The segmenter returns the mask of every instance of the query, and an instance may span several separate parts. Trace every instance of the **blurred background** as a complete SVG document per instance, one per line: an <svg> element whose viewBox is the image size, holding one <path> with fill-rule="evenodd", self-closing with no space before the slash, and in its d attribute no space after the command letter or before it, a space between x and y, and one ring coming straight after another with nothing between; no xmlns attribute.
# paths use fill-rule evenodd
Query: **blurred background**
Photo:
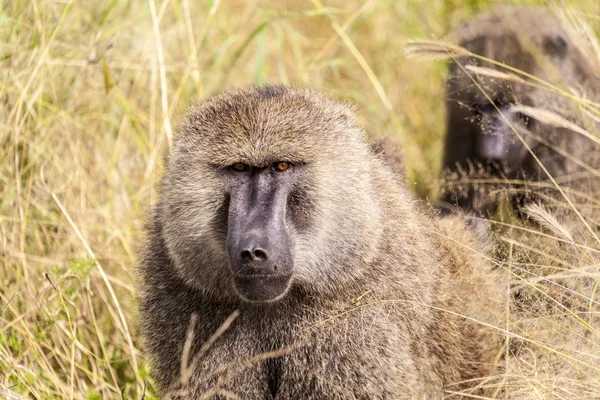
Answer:
<svg viewBox="0 0 600 400"><path fill-rule="evenodd" d="M134 269L143 226L153 204L168 148L188 105L230 87L278 82L314 88L353 105L367 133L393 136L403 143L414 193L423 198L435 198L444 129L444 84L447 62L406 59L402 48L411 39L441 39L480 10L498 2L470 0L273 1L115 0L0 0L0 398L56 399L153 398L154 388L136 335ZM570 8L578 19L596 29L600 26L600 3L596 0L526 3Z"/></svg>

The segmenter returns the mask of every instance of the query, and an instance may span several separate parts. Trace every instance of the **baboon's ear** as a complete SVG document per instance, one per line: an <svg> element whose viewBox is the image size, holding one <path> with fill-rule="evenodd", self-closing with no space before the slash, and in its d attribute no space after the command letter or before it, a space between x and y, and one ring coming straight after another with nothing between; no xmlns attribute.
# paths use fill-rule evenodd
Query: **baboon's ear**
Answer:
<svg viewBox="0 0 600 400"><path fill-rule="evenodd" d="M545 38L543 44L543 49L545 53L552 56L556 56L562 58L565 56L568 49L568 42L560 35L550 35Z"/></svg>

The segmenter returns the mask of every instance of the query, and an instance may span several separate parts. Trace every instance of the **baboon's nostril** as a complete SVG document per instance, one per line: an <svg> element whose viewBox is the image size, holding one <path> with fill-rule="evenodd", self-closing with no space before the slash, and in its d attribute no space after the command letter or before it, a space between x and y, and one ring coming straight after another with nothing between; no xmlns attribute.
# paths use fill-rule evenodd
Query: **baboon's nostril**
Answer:
<svg viewBox="0 0 600 400"><path fill-rule="evenodd" d="M243 250L240 255L243 261L252 261L253 259L252 252L249 250Z"/></svg>
<svg viewBox="0 0 600 400"><path fill-rule="evenodd" d="M254 252L254 258L258 260L266 260L267 258L267 256L266 252L262 249L255 249Z"/></svg>
<svg viewBox="0 0 600 400"><path fill-rule="evenodd" d="M268 259L267 254L265 250L259 248L257 249L246 249L241 251L240 255L242 260L246 262L253 261L263 261Z"/></svg>

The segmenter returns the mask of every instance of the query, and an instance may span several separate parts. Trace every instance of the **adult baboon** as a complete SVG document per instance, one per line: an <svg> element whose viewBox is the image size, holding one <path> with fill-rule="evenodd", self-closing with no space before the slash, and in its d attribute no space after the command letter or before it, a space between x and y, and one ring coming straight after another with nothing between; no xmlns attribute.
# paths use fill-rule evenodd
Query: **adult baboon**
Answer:
<svg viewBox="0 0 600 400"><path fill-rule="evenodd" d="M371 145L373 151L378 154L381 154L391 168L404 180L408 174L406 163L400 141L394 139L389 136L385 136L381 136L375 137Z"/></svg>
<svg viewBox="0 0 600 400"><path fill-rule="evenodd" d="M141 263L140 311L142 334L161 393L166 397L235 397L245 399L389 399L441 397L444 386L457 392L491 371L497 343L494 333L464 317L494 324L502 302L497 280L481 255L481 245L469 234L458 217L433 222L418 210L401 178L366 141L348 108L309 90L277 86L235 91L207 99L192 110L174 144ZM237 310L237 320L228 319Z"/></svg>
<svg viewBox="0 0 600 400"><path fill-rule="evenodd" d="M520 204L528 195L536 192L539 198L551 193L555 187L536 159L528 150L527 145L558 184L573 191L588 191L599 184L600 150L597 143L576 130L589 129L597 135L597 129L581 105L542 83L476 57L459 57L451 63L447 87L447 131L443 168L446 187L440 204L458 204L461 208L489 213L495 212L498 198L503 194ZM598 59L585 52L586 43L572 38L560 19L547 10L539 8L499 7L478 17L454 33L461 46L473 53L508 65L573 93L595 97L600 93ZM550 118L543 110L555 113ZM568 128L567 123L573 123L576 129Z"/></svg>

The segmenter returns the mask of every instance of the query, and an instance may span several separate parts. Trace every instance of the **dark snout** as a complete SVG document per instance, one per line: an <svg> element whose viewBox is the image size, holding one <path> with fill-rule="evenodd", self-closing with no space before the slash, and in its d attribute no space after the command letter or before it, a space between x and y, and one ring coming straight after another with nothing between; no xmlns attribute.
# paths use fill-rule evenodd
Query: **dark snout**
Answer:
<svg viewBox="0 0 600 400"><path fill-rule="evenodd" d="M285 218L287 191L265 172L265 176L258 175L248 179L231 193L228 227L228 255L235 289L244 300L259 302L276 300L285 294L291 281L293 265L290 242L285 226Z"/></svg>
<svg viewBox="0 0 600 400"><path fill-rule="evenodd" d="M513 171L520 169L528 153L526 148L515 133L515 130L523 137L527 128L527 123L521 115L510 110L508 106L500 106L499 111L494 107L488 107L482 111L481 115L480 126L481 130L476 138L475 148L477 156L482 160L491 160L506 166Z"/></svg>
<svg viewBox="0 0 600 400"><path fill-rule="evenodd" d="M230 267L233 273L234 284L237 291L244 299L251 301L268 301L276 299L285 293L291 278L292 266L286 235L276 229L272 224L261 227L251 227L256 221L249 220L246 228L242 228L231 234L228 249L229 253ZM267 222L267 218L256 218L260 220Z"/></svg>

